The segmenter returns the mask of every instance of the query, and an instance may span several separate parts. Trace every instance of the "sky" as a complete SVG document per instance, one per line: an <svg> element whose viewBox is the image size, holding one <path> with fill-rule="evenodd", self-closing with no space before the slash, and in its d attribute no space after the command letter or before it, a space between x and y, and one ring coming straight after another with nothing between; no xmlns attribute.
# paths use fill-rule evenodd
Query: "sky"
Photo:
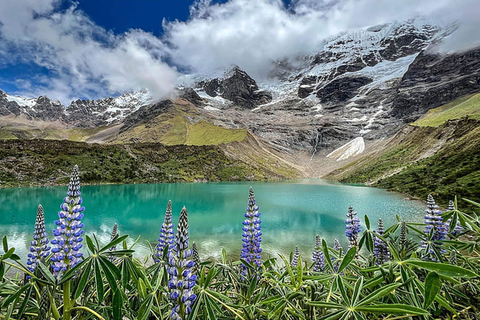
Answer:
<svg viewBox="0 0 480 320"><path fill-rule="evenodd" d="M96 99L145 88L157 99L169 96L185 74L194 73L209 74L234 65L240 66L255 78L265 77L276 61L309 54L320 48L324 39L347 30L424 16L444 24L459 22L459 29L439 48L445 53L464 50L480 44L480 0L222 0L113 0L0 0L0 89L8 93L31 97L46 95L67 105L74 99Z"/></svg>

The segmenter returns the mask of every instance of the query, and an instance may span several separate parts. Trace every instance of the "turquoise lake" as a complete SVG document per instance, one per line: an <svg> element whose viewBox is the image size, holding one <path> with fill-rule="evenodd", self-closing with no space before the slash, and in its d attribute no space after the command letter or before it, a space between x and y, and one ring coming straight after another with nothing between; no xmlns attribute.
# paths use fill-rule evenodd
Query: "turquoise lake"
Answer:
<svg viewBox="0 0 480 320"><path fill-rule="evenodd" d="M156 242L168 200L172 200L173 219L175 227L182 207L186 206L189 215L190 239L196 242L202 259L219 257L223 246L231 257L236 257L240 254L243 215L247 205L249 185L254 188L257 204L260 208L262 223L264 257L278 253L289 254L297 244L304 258L310 257L317 233L331 245L337 237L345 248L348 243L344 235L344 219L350 205L357 211L364 231L364 215L368 215L375 230L378 218L383 218L386 227L396 222L395 214L408 221L420 221L423 217L424 206L421 202L408 200L402 195L375 188L347 185L321 180L301 180L281 182L244 182L120 185L82 186L81 190L85 209L84 228L87 235L95 233L101 242L108 242L113 224L117 223L120 234L129 234L131 243L138 235L142 238L136 248L138 257L149 253L147 242ZM29 243L33 234L38 203L44 206L47 232L50 238L59 209L68 188L64 187L0 189L0 236L8 235L9 243L25 261Z"/></svg>

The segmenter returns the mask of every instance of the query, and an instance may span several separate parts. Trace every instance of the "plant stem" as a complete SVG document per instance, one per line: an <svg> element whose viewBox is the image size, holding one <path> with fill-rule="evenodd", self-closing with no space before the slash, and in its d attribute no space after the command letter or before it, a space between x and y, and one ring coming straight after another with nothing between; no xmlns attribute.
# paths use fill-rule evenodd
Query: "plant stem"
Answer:
<svg viewBox="0 0 480 320"><path fill-rule="evenodd" d="M88 311L89 312L95 316L99 319L101 320L105 320L102 316L93 310L87 307L81 306L77 306L70 309L70 312L77 309L84 310Z"/></svg>
<svg viewBox="0 0 480 320"><path fill-rule="evenodd" d="M70 281L66 281L63 285L63 299L64 305L63 307L64 311L63 316L63 320L71 320L71 315L72 307L71 309L70 290Z"/></svg>

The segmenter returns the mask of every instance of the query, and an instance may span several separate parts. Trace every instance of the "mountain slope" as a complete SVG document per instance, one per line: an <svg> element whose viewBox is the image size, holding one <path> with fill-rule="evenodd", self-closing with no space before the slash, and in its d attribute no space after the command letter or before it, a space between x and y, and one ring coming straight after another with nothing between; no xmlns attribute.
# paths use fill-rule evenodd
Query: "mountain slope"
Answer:
<svg viewBox="0 0 480 320"><path fill-rule="evenodd" d="M459 120L450 120L438 127L420 127L408 126L388 142L385 148L356 161L332 173L327 177L350 183L364 183L405 193L423 200L430 192L437 196L442 205L446 205L455 195L480 202L480 121L464 118Z"/></svg>

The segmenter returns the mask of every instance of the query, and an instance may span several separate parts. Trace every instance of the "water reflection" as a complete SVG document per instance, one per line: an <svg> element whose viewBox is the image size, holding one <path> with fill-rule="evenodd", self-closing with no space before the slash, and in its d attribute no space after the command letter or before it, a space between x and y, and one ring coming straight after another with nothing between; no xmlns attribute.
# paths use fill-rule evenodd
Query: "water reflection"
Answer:
<svg viewBox="0 0 480 320"><path fill-rule="evenodd" d="M407 220L419 220L423 215L423 205L417 202L406 201L399 195L372 188L344 185L318 180L304 180L276 183L215 183L83 186L82 193L85 208L84 227L87 234L95 233L102 243L108 242L113 224L118 223L120 234L131 234L130 244L140 234L143 239L137 248L139 256L148 253L148 246L145 241L156 242L168 200L172 200L173 218L175 226L183 205L188 208L191 240L197 242L201 258L218 258L223 246L231 256L238 256L241 249L241 223L247 202L249 185L253 186L262 217L263 240L262 247L267 254L275 255L279 252L287 254L298 245L305 259L310 256L316 234L320 234L331 245L336 237L346 246L347 242L344 236L344 221L348 206L352 205L358 213L361 220L368 213L373 226L378 218L383 218L386 225L394 223L396 214ZM0 189L0 236L7 234L11 245L16 247L19 255L25 258L34 228L35 218L39 202L44 206L47 232L51 235L60 205L66 192L66 187Z"/></svg>

